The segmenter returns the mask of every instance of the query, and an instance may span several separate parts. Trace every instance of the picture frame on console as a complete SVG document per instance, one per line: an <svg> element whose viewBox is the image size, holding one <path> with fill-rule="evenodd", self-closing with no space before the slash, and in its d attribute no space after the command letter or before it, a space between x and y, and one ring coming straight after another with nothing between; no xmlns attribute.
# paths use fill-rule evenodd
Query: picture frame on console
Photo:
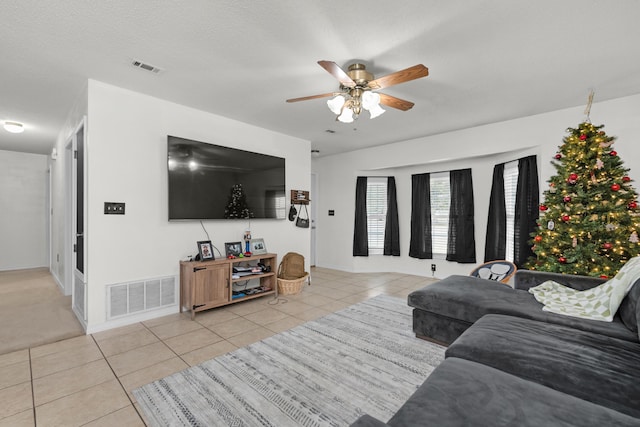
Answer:
<svg viewBox="0 0 640 427"><path fill-rule="evenodd" d="M238 242L226 242L225 245L225 254L227 258L231 257L238 257L242 252L242 244L239 240Z"/></svg>
<svg viewBox="0 0 640 427"><path fill-rule="evenodd" d="M251 253L254 255L266 254L267 253L267 249L263 239L261 238L257 238L255 239L251 239L250 242Z"/></svg>
<svg viewBox="0 0 640 427"><path fill-rule="evenodd" d="M215 258L213 250L211 241L198 241L197 244L198 248L198 252L200 260L204 261L207 260L215 260Z"/></svg>

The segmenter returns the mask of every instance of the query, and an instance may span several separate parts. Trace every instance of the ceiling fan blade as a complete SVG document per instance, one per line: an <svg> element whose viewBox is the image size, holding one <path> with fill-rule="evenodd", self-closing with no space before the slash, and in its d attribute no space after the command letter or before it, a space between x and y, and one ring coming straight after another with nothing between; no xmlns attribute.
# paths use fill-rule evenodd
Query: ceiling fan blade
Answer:
<svg viewBox="0 0 640 427"><path fill-rule="evenodd" d="M330 61L322 60L317 63L337 79L343 86L351 88L356 86L356 84L347 73L334 62Z"/></svg>
<svg viewBox="0 0 640 427"><path fill-rule="evenodd" d="M420 78L428 76L428 68L421 64L419 64L412 67L387 75L376 79L369 82L368 85L371 89L381 89Z"/></svg>
<svg viewBox="0 0 640 427"><path fill-rule="evenodd" d="M398 98L385 94L379 93L380 97L380 103L390 107L398 109L404 111L411 109L414 105L414 103Z"/></svg>
<svg viewBox="0 0 640 427"><path fill-rule="evenodd" d="M291 102L296 102L310 100L319 98L330 97L335 95L336 93L334 92L330 92L332 93L328 93L315 95L303 97L290 99L287 99L286 102L293 103Z"/></svg>

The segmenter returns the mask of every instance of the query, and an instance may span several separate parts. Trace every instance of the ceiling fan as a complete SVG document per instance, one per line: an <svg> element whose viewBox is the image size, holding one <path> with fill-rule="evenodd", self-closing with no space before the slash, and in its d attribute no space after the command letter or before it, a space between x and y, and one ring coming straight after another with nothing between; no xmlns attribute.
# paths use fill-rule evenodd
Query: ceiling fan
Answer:
<svg viewBox="0 0 640 427"><path fill-rule="evenodd" d="M388 95L372 91L386 88L395 85L428 76L428 68L421 64L375 79L372 73L368 72L364 64L358 63L350 64L347 73L335 63L331 61L322 60L317 63L333 76L340 82L340 91L290 99L285 102L289 103L334 96L334 98L326 102L331 111L338 115L337 120L345 123L349 123L359 116L363 109L368 111L373 119L386 111L378 105L381 104L404 111L411 109L414 103Z"/></svg>

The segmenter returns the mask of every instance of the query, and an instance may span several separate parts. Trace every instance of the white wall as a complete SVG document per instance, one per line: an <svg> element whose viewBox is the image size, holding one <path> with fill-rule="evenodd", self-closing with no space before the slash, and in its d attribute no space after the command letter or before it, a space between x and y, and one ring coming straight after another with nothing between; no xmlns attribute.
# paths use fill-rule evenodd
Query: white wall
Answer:
<svg viewBox="0 0 640 427"><path fill-rule="evenodd" d="M0 271L40 267L46 267L49 262L48 208L49 190L47 155L23 153L0 150Z"/></svg>
<svg viewBox="0 0 640 427"><path fill-rule="evenodd" d="M584 120L583 107L574 108L422 138L331 156L313 159L312 170L318 174L317 266L357 272L395 271L430 276L430 264L435 263L437 267L436 277L445 277L451 274L467 274L484 259L484 247L492 173L495 164L534 154L538 156L541 198L549 177L556 173L550 163L569 127L575 127ZM476 256L478 264L461 264L438 260L419 260L408 257L410 234L411 190L411 174L443 171L472 167L474 190ZM401 257L378 256L352 257L352 249L356 178L360 176L396 176L400 231ZM604 130L609 135L618 137L614 147L630 171L631 178L640 179L640 147L637 142L640 131L640 94L595 104L591 108L591 121L595 124L605 124ZM335 216L327 216L330 209L335 210Z"/></svg>
<svg viewBox="0 0 640 427"><path fill-rule="evenodd" d="M110 284L179 274L179 260L197 252L196 241L207 239L199 221L167 222L167 134L286 158L287 198L291 189L310 189L310 146L309 142L99 82L90 79L88 88L87 165L88 180L87 191L88 214L87 233L88 331L102 329L106 320L105 286ZM220 220L204 222L214 245L224 252L224 242L241 240L245 229L250 225L253 237L265 239L268 250L281 256L290 251L300 252L308 259L310 253L309 230L297 228L288 220ZM104 201L126 203L126 215L103 215Z"/></svg>

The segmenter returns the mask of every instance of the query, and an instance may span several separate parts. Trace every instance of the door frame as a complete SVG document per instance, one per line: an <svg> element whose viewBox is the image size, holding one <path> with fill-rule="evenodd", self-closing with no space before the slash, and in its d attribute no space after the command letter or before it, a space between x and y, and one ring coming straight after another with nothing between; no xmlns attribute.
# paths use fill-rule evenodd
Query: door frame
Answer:
<svg viewBox="0 0 640 427"><path fill-rule="evenodd" d="M86 116L84 116L68 139L65 148L66 169L65 174L66 186L65 233L65 295L67 291L72 297L72 309L82 322L87 322L87 297L86 286L87 264L86 225L87 221L86 184L86 145L87 137ZM82 209L83 227L84 240L82 249L83 271L79 271L76 264L77 260L75 251L77 223L77 209ZM83 173L81 177L78 176L77 149L79 131L83 131ZM83 185L82 206L77 206L77 183L80 178ZM77 284L83 284L82 301L75 301L79 294L75 288ZM79 306L83 310L78 310Z"/></svg>

